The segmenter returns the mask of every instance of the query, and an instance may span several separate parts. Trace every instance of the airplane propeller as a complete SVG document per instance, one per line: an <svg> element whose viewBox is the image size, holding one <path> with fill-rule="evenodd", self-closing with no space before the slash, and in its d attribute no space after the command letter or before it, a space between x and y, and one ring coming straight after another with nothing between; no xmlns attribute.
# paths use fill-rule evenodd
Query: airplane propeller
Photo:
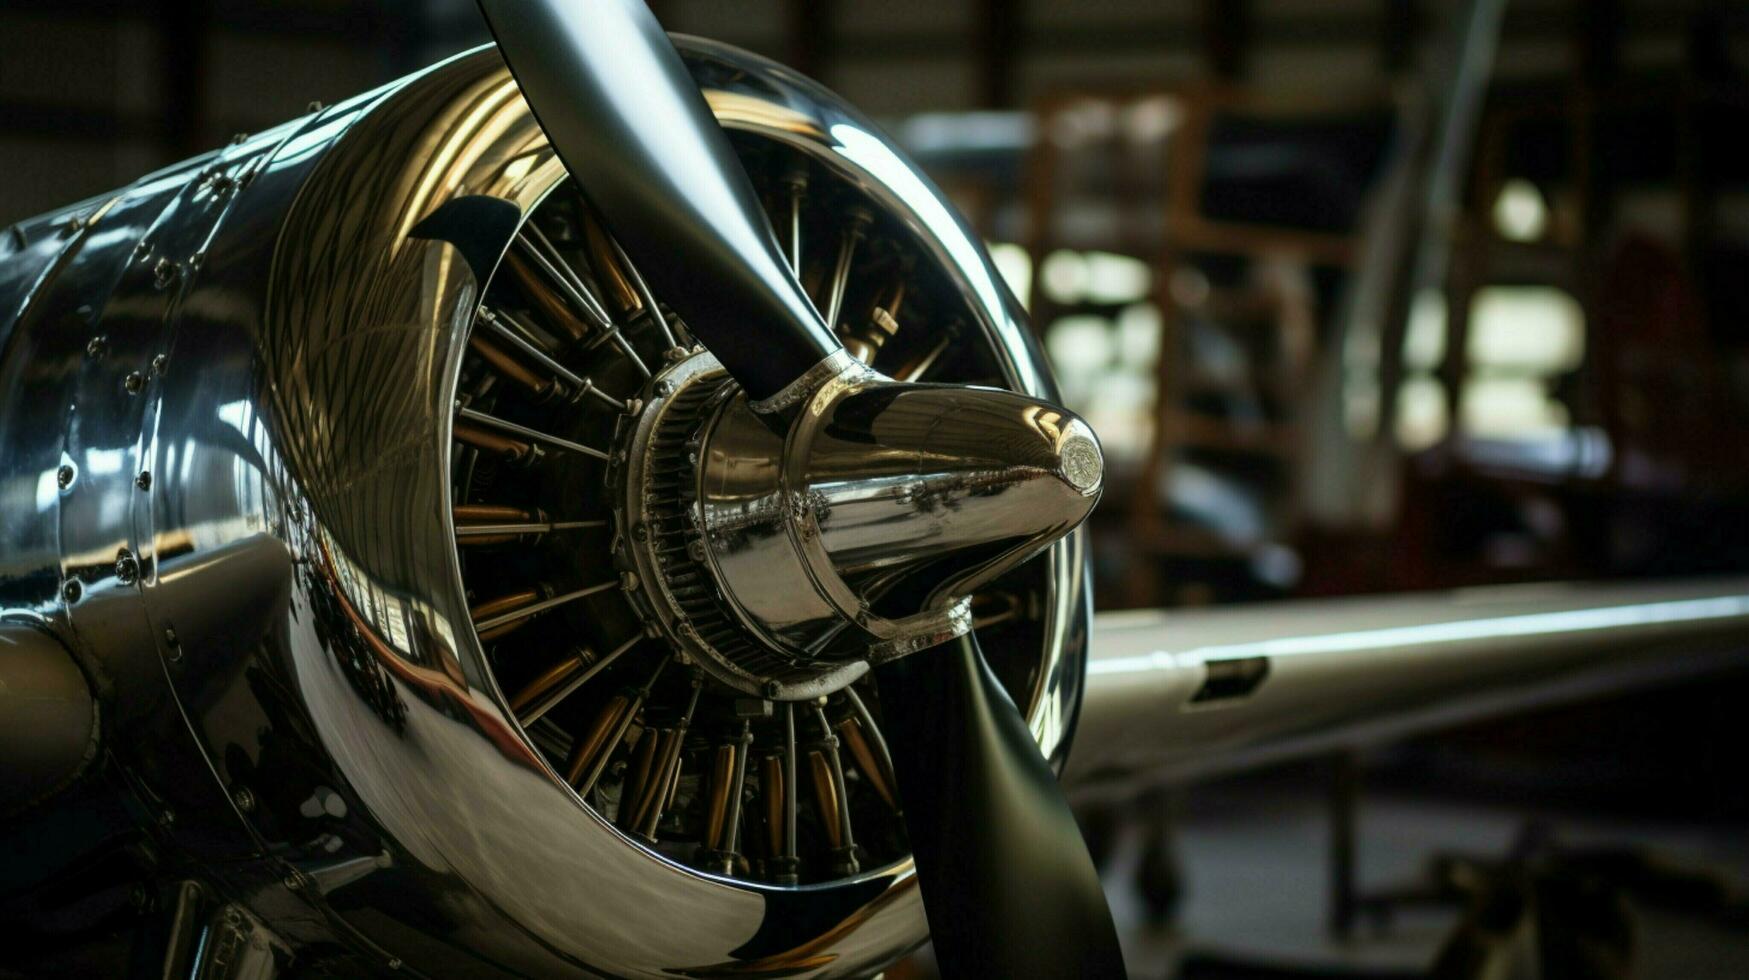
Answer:
<svg viewBox="0 0 1749 980"><path fill-rule="evenodd" d="M641 0L480 0L480 6L530 106L584 195L649 283L756 403L821 380L821 366L843 349L788 266L746 174L676 50ZM969 636L887 662L875 668L905 819L939 962L947 975L1122 976L1121 952L1094 866L1054 777L1020 715Z"/></svg>

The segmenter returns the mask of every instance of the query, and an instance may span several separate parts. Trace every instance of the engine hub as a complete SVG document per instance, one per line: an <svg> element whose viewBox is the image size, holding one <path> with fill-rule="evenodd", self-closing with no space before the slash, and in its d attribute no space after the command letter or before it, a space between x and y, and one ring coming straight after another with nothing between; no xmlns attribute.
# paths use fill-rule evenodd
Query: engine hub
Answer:
<svg viewBox="0 0 1749 980"><path fill-rule="evenodd" d="M867 672L867 661L812 655L770 643L724 590L715 564L711 536L751 535L762 522L756 513L738 529L708 528L703 516L700 487L707 435L714 420L741 393L709 352L697 351L676 360L649 380L639 413L624 420L617 435L618 493L616 558L630 567L635 586L626 593L649 627L659 632L715 679L739 693L776 700L797 701L834 693Z"/></svg>
<svg viewBox="0 0 1749 980"><path fill-rule="evenodd" d="M996 389L894 382L844 354L809 395L780 412L747 400L707 353L691 353L651 379L638 412L618 427L625 467L610 478L619 488L620 557L632 566L648 622L671 636L677 648L735 690L783 701L833 694L877 663L938 645L972 629L972 593L1079 523L1099 494L1103 466L1097 442L1084 422L1047 402Z"/></svg>

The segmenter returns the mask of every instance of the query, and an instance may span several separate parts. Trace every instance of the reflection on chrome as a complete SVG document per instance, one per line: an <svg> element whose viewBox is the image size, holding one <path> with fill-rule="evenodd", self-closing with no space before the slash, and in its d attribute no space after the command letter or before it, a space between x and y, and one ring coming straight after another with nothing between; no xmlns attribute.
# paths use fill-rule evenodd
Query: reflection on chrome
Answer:
<svg viewBox="0 0 1749 980"><path fill-rule="evenodd" d="M563 169L495 49L483 49L151 176L109 196L20 225L0 266L7 355L2 364L0 605L69 645L102 683L101 729L160 850L235 871L224 896L242 931L290 908L318 942L432 975L461 962L525 976L660 976L734 968L864 975L926 934L903 835L896 829L876 704L846 648L801 651L799 626L761 624L829 703L769 701L705 669L744 661L689 652L662 574L640 572L625 478L640 429L682 394L680 371L717 386L679 321L664 323L621 251L594 243ZM843 332L874 338L858 348L901 398L864 420L872 389L847 389L806 416L814 470L771 474L780 513L800 499L823 501L807 556L779 538L794 574L843 586L823 611L851 631L861 597L881 621L902 602L890 576L936 546L964 551L905 600L943 620L937 636L967 629L975 601L1008 614L988 627L993 664L1049 755L1060 760L1077 706L1088 616L1082 541L1073 535L1017 566L1096 497L1083 452L1063 442L1061 464L1038 454L1023 481L989 475L1080 424L1034 412L1054 398L1037 352L981 250L922 179L837 98L766 61L714 44L685 40L682 52L757 181L775 189L799 165L809 178L793 214L807 261L833 262L846 206L870 215L839 290ZM915 433L889 436L888 423L946 412L930 383L988 384L1016 438L1001 454L927 458ZM730 546L712 537L703 559L735 628L761 601ZM756 436L745 402L731 392L698 417L719 429L700 458ZM846 470L833 457L853 419L893 447L878 473ZM795 848L765 848L767 811L800 830ZM586 797L567 776L575 759L601 771ZM1016 501L1049 502L1021 528L1008 521ZM209 914L203 891L185 896L192 917Z"/></svg>

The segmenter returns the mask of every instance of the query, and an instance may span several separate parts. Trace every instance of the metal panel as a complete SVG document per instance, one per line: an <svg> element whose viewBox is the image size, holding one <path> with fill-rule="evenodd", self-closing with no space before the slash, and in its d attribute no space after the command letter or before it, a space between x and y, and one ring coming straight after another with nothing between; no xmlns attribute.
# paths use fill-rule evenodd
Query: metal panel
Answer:
<svg viewBox="0 0 1749 980"><path fill-rule="evenodd" d="M1064 778L1075 793L1097 795L1239 770L1293 755L1383 740L1515 710L1535 708L1749 662L1749 577L1664 582L1528 585L1430 594L1318 600L1179 611L1118 613L1096 617L1083 718Z"/></svg>

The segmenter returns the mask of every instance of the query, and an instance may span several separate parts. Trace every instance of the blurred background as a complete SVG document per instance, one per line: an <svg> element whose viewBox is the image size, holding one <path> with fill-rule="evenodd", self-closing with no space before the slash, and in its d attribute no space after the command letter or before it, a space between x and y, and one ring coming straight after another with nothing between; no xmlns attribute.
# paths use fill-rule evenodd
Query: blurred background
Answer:
<svg viewBox="0 0 1749 980"><path fill-rule="evenodd" d="M1749 3L1713 0L652 0L667 27L748 47L821 80L885 124L959 204L1028 308L1069 403L1101 432L1111 469L1093 527L1100 607L1175 606L1550 580L1689 574L1749 569L1749 86ZM1565 915L1576 976L1749 977L1749 843L1739 676L1467 730L1214 784L1084 807L1139 976L1419 976L1469 936L1519 934L1474 912L1504 876L1535 877L1543 922ZM164 164L387 81L487 40L473 2L2 0L0 17L0 225L119 185Z"/></svg>

